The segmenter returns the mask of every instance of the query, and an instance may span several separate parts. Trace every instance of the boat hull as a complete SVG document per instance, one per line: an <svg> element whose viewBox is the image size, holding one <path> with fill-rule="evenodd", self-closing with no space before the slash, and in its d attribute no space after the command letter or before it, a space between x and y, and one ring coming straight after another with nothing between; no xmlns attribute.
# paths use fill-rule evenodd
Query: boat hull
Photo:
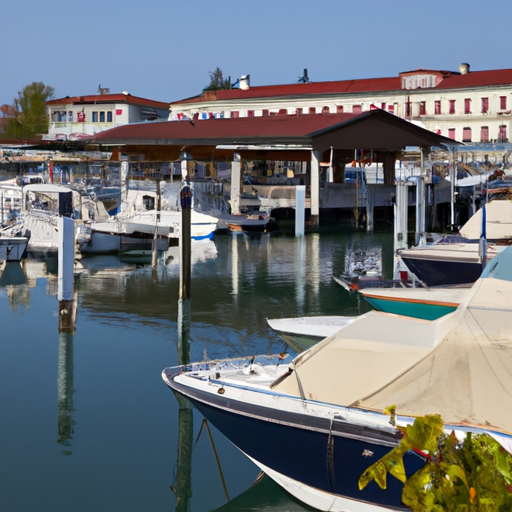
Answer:
<svg viewBox="0 0 512 512"><path fill-rule="evenodd" d="M474 283L480 276L482 272L482 263L479 261L450 261L438 259L423 259L410 257L403 254L401 256L403 261L412 272L424 283L428 286L437 286L463 284Z"/></svg>
<svg viewBox="0 0 512 512"><path fill-rule="evenodd" d="M429 320L434 320L452 312L458 307L458 304L448 305L416 301L398 300L394 300L384 297L364 294L365 300L376 309L380 311L422 319Z"/></svg>
<svg viewBox="0 0 512 512"><path fill-rule="evenodd" d="M230 391L220 394L191 388L163 376L169 387L187 399L225 436L260 467L270 468L269 474L279 483L285 479L300 483L300 491L311 498L310 504L325 510L337 510L332 507L333 502L344 503L357 503L361 508L355 509L367 512L378 510L409 510L401 504L402 483L394 478L389 478L386 491L381 489L373 481L363 490L359 490L358 479L370 465L399 443L398 434L393 431L386 432L363 425L356 425L346 421L341 417L309 414L304 406L304 413L294 412L284 407L274 407L226 398ZM411 451L405 457L406 470L409 476L424 465L424 459ZM319 502L314 493L319 493L327 498ZM296 496L303 501L308 502L305 496ZM328 508L322 508L322 503L329 503Z"/></svg>
<svg viewBox="0 0 512 512"><path fill-rule="evenodd" d="M25 253L28 243L28 239L25 237L0 237L0 262L5 261L20 261L23 257Z"/></svg>

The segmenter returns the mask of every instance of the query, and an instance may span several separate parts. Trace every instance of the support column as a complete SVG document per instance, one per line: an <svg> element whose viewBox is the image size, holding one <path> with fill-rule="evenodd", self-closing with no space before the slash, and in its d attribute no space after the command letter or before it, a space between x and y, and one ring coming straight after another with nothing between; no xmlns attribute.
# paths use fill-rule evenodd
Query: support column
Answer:
<svg viewBox="0 0 512 512"><path fill-rule="evenodd" d="M426 245L425 224L425 191L424 178L420 176L409 177L409 181L416 184L415 213L416 211L415 220L415 246L422 246Z"/></svg>
<svg viewBox="0 0 512 512"><path fill-rule="evenodd" d="M310 203L311 221L312 229L315 230L319 227L319 202L320 204L319 195L320 163L322 152L317 150L311 152L311 170L310 193Z"/></svg>
<svg viewBox="0 0 512 512"><path fill-rule="evenodd" d="M406 181L396 181L396 191L394 211L394 274L393 279L400 279L400 273L403 269L404 264L398 257L398 250L407 248L408 210L408 186Z"/></svg>
<svg viewBox="0 0 512 512"><path fill-rule="evenodd" d="M296 196L295 213L295 237L303 237L305 228L305 185L300 185L295 187Z"/></svg>
<svg viewBox="0 0 512 512"><path fill-rule="evenodd" d="M240 193L241 171L241 167L240 158L239 154L235 153L233 162L231 164L231 187L230 191L231 205L231 215L240 215Z"/></svg>

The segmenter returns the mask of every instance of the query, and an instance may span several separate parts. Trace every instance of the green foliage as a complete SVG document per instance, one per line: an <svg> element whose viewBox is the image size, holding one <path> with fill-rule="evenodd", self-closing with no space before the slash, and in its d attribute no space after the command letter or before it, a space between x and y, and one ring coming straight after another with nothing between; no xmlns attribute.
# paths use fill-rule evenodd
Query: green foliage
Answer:
<svg viewBox="0 0 512 512"><path fill-rule="evenodd" d="M36 138L42 134L48 132L48 118L46 106L46 101L53 98L54 94L54 88L45 85L41 82L33 82L25 87L22 91L18 93L18 97L14 101L14 106L16 110L16 117L10 120L7 126L5 137L13 139L23 139Z"/></svg>
<svg viewBox="0 0 512 512"><path fill-rule="evenodd" d="M486 434L467 433L463 441L458 440L454 433L446 434L443 430L443 423L440 415L429 415L415 420L414 424L400 429L404 434L400 444L364 472L359 481L359 488L363 490L373 479L382 489L386 489L386 477L388 472L404 483L402 498L403 503L415 512L503 512L512 510L512 456L493 438ZM403 463L403 456L411 449L418 450L428 453L429 458L423 467L407 479Z"/></svg>
<svg viewBox="0 0 512 512"><path fill-rule="evenodd" d="M223 73L218 66L213 72L211 71L209 72L210 80L210 84L202 90L205 91L220 90L230 89L231 87L230 79L224 77Z"/></svg>

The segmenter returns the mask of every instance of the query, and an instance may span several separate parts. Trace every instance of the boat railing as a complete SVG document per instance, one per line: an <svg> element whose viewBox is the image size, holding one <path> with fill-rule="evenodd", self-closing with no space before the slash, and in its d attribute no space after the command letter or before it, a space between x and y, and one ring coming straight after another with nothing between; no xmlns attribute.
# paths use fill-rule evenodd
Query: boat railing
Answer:
<svg viewBox="0 0 512 512"><path fill-rule="evenodd" d="M276 367L284 363L290 354L284 353L279 354L264 355L227 359L218 359L191 363L180 367L180 373L196 374L200 377L205 377L201 374L211 372L215 377L216 373L220 376L224 371L249 370L250 372L252 366L263 365L267 366L275 364Z"/></svg>
<svg viewBox="0 0 512 512"><path fill-rule="evenodd" d="M59 214L51 211L32 208L30 211L30 215L33 219L48 223L53 226L57 226L58 222Z"/></svg>

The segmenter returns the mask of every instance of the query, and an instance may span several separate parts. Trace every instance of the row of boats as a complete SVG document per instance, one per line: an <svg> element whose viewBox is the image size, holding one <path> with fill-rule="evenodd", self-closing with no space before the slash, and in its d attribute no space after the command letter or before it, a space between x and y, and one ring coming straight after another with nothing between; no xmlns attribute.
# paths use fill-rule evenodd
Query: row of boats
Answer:
<svg viewBox="0 0 512 512"><path fill-rule="evenodd" d="M25 185L1 184L2 228L0 232L0 262L6 260L19 260L25 252L50 252L58 250L58 233L57 220L61 215L75 219L77 252L85 255L104 254L124 254L149 253L154 249L164 251L170 247L178 245L180 235L182 214L179 200L182 183L165 184L161 191L144 188L119 190L119 201L121 206L112 216L107 210L103 201L95 194L83 194L78 190L61 185L42 183L30 183ZM267 231L270 218L262 213L233 215L225 211L204 212L193 207L191 211L191 238L195 242L212 240L215 232L221 230L246 231L250 233Z"/></svg>
<svg viewBox="0 0 512 512"><path fill-rule="evenodd" d="M488 251L476 259L480 275L472 281L471 274L452 275L450 286L436 287L425 286L413 287L406 281L385 287L382 279L362 279L356 287L353 281L339 281L352 293L360 293L378 309L355 317L320 317L292 319L276 319L268 321L298 354L292 361L287 353L223 360L208 360L162 370L162 378L168 387L191 402L197 409L266 474L299 500L319 510L334 511L371 512L408 509L402 502L403 482L390 476L384 489L373 481L361 490L358 482L365 470L399 444L403 435L401 429L424 415L438 414L443 418L445 431L462 441L468 433L490 435L512 454L512 248L506 244L511 232L498 236L492 233L511 223L506 203L493 206L490 202L473 223L479 229L476 239L467 225L465 241L454 241L449 252L455 256L457 244L474 245L457 258L467 262L467 253L479 251L482 220L490 222ZM433 453L410 450L403 458L407 478L424 467ZM439 257L447 243L446 238L437 249L424 249L430 262ZM391 406L396 409L396 418L391 419L387 412Z"/></svg>

